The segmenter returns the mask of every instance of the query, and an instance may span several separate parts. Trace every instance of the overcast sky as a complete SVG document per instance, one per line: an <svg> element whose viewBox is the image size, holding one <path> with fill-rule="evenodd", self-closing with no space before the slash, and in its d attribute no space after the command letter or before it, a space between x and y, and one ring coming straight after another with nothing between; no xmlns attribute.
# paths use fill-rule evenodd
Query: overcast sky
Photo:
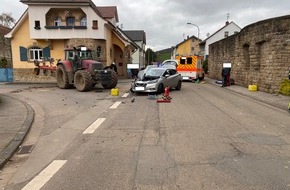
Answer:
<svg viewBox="0 0 290 190"><path fill-rule="evenodd" d="M123 30L143 30L146 32L147 46L155 51L167 48L174 46L183 41L187 36L198 35L197 27L185 24L189 22L199 25L200 31L200 38L205 40L207 33L212 34L223 26L227 20L227 15L229 14L229 21L232 21L242 28L258 21L279 16L290 15L290 0L197 0L141 0L137 1L127 0L92 0L98 6L117 6L119 18L119 26L123 25ZM27 7L18 0L1 0L0 13L7 13L11 12L13 16L17 21Z"/></svg>

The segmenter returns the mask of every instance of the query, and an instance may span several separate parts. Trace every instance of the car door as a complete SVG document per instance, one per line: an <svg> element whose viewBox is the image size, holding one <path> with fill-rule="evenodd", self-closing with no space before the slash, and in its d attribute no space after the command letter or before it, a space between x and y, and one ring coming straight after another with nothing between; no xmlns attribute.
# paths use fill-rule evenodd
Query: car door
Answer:
<svg viewBox="0 0 290 190"><path fill-rule="evenodd" d="M175 69L169 69L170 75L168 78L170 80L169 84L170 82L170 87L173 88L177 86L179 79L179 75Z"/></svg>
<svg viewBox="0 0 290 190"><path fill-rule="evenodd" d="M169 86L170 88L171 86L171 79L170 75L171 77L169 69L166 69L163 74L162 77L162 83L164 86L165 87Z"/></svg>
<svg viewBox="0 0 290 190"><path fill-rule="evenodd" d="M171 88L176 86L174 86L175 84L174 80L175 82L175 76L173 71L172 73L172 69L167 69L165 73L165 76L167 85L165 85L170 87Z"/></svg>

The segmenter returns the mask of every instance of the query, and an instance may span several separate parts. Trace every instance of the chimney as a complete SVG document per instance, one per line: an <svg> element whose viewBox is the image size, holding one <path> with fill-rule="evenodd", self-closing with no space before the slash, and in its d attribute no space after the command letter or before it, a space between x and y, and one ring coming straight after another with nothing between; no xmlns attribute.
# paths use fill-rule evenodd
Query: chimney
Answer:
<svg viewBox="0 0 290 190"><path fill-rule="evenodd" d="M226 21L225 25L227 26L229 23L229 21Z"/></svg>

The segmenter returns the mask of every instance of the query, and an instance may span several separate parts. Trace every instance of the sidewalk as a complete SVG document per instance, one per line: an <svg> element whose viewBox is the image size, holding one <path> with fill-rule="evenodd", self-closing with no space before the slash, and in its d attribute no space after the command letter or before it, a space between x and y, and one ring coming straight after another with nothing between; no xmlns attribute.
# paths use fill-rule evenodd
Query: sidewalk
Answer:
<svg viewBox="0 0 290 190"><path fill-rule="evenodd" d="M33 122L34 118L34 110L28 104L9 95L5 95L1 94L0 99L1 103L0 104L0 169L5 165L7 161L11 158L23 141L31 126Z"/></svg>
<svg viewBox="0 0 290 190"><path fill-rule="evenodd" d="M31 126L33 122L34 118L34 111L32 107L28 104L24 102L13 97L13 95L5 94L0 94L0 152L0 169L5 165L7 161L11 158L23 141ZM251 92L246 88L236 85L226 87L223 89L235 92L251 98L265 103L286 111L288 111L288 104L290 97L286 96L273 94L269 94L257 91L258 92ZM217 85L213 79L206 78L205 81L212 85ZM118 83L130 83L133 79L121 79Z"/></svg>
<svg viewBox="0 0 290 190"><path fill-rule="evenodd" d="M233 86L224 87L225 90L229 90L246 96L264 103L271 105L271 106L279 108L283 110L288 111L288 104L290 100L290 97L279 94L271 94L258 91L254 92L249 91L248 88L243 87L235 85L231 85ZM206 78L205 81L211 84L219 86L221 85L215 84L216 80Z"/></svg>

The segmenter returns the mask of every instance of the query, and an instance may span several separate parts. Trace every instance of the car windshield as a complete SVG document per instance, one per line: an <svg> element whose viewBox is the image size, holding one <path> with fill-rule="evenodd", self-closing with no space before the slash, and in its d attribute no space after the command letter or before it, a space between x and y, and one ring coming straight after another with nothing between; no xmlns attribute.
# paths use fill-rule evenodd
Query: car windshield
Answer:
<svg viewBox="0 0 290 190"><path fill-rule="evenodd" d="M147 70L145 74L145 76L158 77L159 77L164 73L164 69L156 68L151 68Z"/></svg>
<svg viewBox="0 0 290 190"><path fill-rule="evenodd" d="M168 60L162 63L163 67L165 65L171 65L176 66L177 65L175 61L171 60Z"/></svg>

